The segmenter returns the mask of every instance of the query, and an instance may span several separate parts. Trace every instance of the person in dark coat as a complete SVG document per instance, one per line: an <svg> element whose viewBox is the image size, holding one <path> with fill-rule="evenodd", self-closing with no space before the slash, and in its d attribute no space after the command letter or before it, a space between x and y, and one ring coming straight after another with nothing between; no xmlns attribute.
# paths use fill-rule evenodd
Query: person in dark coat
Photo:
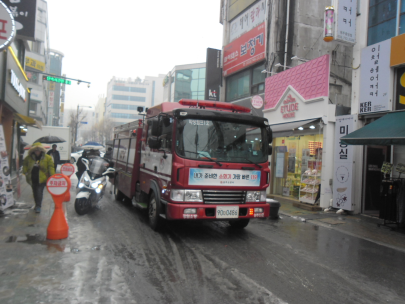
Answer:
<svg viewBox="0 0 405 304"><path fill-rule="evenodd" d="M85 158L87 159L87 154L86 150L84 150L81 157L78 160L76 164L77 164L77 169L78 169L76 173L77 179L78 177L78 182L79 182L82 175L86 169L86 165L82 162L82 159Z"/></svg>
<svg viewBox="0 0 405 304"><path fill-rule="evenodd" d="M57 166L60 162L60 155L59 151L55 150L57 149L57 145L55 144L53 144L52 147L53 148L46 153L52 157L54 162L54 167L56 173L56 171Z"/></svg>
<svg viewBox="0 0 405 304"><path fill-rule="evenodd" d="M113 152L113 151L112 147L108 147L108 149L104 156L104 158L109 160L110 161L112 160Z"/></svg>

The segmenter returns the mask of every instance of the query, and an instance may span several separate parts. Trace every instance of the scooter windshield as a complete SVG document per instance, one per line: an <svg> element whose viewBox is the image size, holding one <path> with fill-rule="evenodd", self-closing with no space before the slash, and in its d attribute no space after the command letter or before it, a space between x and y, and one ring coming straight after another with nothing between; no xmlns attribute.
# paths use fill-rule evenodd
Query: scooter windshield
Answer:
<svg viewBox="0 0 405 304"><path fill-rule="evenodd" d="M104 172L105 172L108 167L109 163L104 160L103 158L97 157L95 158L90 159L90 163L89 170L92 174L96 175L100 175Z"/></svg>

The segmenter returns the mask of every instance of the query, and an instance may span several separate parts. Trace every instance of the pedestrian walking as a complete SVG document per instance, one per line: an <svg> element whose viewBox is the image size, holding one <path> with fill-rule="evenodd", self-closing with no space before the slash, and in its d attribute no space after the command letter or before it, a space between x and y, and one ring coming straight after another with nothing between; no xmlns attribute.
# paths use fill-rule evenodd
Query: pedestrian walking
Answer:
<svg viewBox="0 0 405 304"><path fill-rule="evenodd" d="M42 203L43 193L46 183L47 179L55 173L53 160L51 156L47 154L45 149L41 143L34 143L28 152L28 156L26 156L23 162L23 172L26 177L27 183L31 185L33 192L35 203L35 212L40 214Z"/></svg>
<svg viewBox="0 0 405 304"><path fill-rule="evenodd" d="M51 156L53 159L54 165L54 169L56 173L57 166L60 162L60 154L58 150L57 149L57 145L55 144L53 144L52 147L53 148L46 153Z"/></svg>

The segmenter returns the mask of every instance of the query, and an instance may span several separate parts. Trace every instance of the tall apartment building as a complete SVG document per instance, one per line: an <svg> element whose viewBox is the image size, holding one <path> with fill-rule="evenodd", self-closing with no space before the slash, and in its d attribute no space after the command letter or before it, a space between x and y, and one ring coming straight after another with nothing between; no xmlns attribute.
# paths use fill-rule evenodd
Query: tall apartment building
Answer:
<svg viewBox="0 0 405 304"><path fill-rule="evenodd" d="M204 100L205 85L206 69L206 63L195 63L197 64L178 65L173 68L164 78L163 82L164 90L164 101L173 102L177 102L181 99L191 99Z"/></svg>
<svg viewBox="0 0 405 304"><path fill-rule="evenodd" d="M165 75L160 74L158 77L152 77L148 76L143 80L139 78L133 79L122 79L114 77L111 79L107 86L106 107L105 116L108 117L117 125L123 124L142 118L138 113L138 107L149 108L155 105L160 104L163 100L163 94L162 83Z"/></svg>
<svg viewBox="0 0 405 304"><path fill-rule="evenodd" d="M48 108L48 125L56 126L63 125L63 115L61 112L61 104L62 86L64 89L65 85L64 84L49 82L48 85L48 93L49 97ZM62 76L62 62L64 55L62 52L56 50L50 49L49 52L50 69L49 67L50 74L57 76Z"/></svg>

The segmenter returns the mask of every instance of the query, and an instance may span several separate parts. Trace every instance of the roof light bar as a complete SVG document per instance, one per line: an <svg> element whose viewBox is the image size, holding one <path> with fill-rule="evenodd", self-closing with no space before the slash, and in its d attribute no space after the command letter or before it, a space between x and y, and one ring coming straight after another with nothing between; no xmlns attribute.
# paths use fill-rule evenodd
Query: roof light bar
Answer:
<svg viewBox="0 0 405 304"><path fill-rule="evenodd" d="M204 107L221 109L240 112L246 113L250 113L251 111L249 108L225 102L207 101L203 100L203 101L200 100L182 99L179 102L179 104L187 106Z"/></svg>

